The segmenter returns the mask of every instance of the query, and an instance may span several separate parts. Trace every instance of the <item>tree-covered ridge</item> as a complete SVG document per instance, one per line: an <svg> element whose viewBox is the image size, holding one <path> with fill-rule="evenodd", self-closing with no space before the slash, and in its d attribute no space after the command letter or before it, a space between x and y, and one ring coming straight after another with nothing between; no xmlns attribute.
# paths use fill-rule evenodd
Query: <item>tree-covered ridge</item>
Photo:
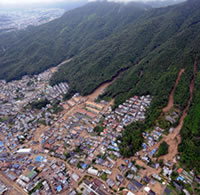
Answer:
<svg viewBox="0 0 200 195"><path fill-rule="evenodd" d="M196 46L196 43L199 38L199 24L193 25L189 28L185 28L189 20L188 18L192 19L193 17L189 11L183 12L184 17L181 16L182 11L180 11L189 5L187 4L182 4L174 7L172 7L152 10L138 18L136 22L121 33L117 33L86 50L80 55L74 58L74 60L68 65L61 67L60 72L56 73L52 80L52 84L60 81L67 80L70 84L72 88L80 92L84 95L89 93L98 85L102 82L110 78L114 75L122 68L127 67L131 67L126 73L122 74L121 78L110 87L105 95L108 96L117 97L117 101L121 98L121 102L135 93L146 93L150 92L154 96L158 94L165 93L160 97L166 101L177 74L181 67L186 67L190 70L189 60L193 60L191 56ZM199 12L190 5L193 13L199 16ZM191 42L191 35L194 38ZM179 24L177 28L173 28L178 24ZM161 89L166 87L166 91ZM65 73L65 77L61 76ZM136 89L136 83L138 87Z"/></svg>
<svg viewBox="0 0 200 195"><path fill-rule="evenodd" d="M100 2L92 3L77 9L67 12L60 18L47 24L36 27L31 27L27 30L4 35L0 35L0 69L1 67L0 79L4 79L9 80L14 79L18 79L25 74L35 74L43 71L51 66L55 66L64 60L78 55L86 49L90 47L114 33L119 32L126 28L126 26L133 22L141 15L148 6L142 6L136 4L126 5L116 3Z"/></svg>
<svg viewBox="0 0 200 195"><path fill-rule="evenodd" d="M193 169L197 172L199 173L200 171L200 144L199 140L200 136L200 85L199 87L200 79L200 72L198 72L195 83L195 88L193 97L189 110L188 114L184 121L184 125L181 131L181 136L182 140L180 145L179 146L179 151L182 155L181 156L181 162L187 166L189 168Z"/></svg>

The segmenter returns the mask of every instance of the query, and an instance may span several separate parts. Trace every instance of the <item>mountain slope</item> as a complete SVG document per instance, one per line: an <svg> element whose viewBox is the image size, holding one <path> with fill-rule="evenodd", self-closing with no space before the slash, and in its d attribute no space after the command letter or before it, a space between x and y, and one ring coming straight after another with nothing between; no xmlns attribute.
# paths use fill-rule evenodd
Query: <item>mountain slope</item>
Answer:
<svg viewBox="0 0 200 195"><path fill-rule="evenodd" d="M148 7L144 6L140 6L140 4L134 4L130 6L114 3L99 2L97 3L91 3L87 5L68 12L62 17L54 21L36 28L32 27L25 31L10 34L1 37L0 44L1 51L0 52L0 69L1 67L0 79L7 79L5 80L17 79L26 74L34 74L42 71L51 66L56 65L65 59L70 58L81 53L87 48L99 41L104 39L114 33L122 30L130 23L137 19ZM8 35L10 42L6 42L3 40L7 39Z"/></svg>
<svg viewBox="0 0 200 195"><path fill-rule="evenodd" d="M122 92L129 91L138 81L138 79L142 82L151 83L153 87L155 83L153 83L151 78L151 82L146 82L146 80L138 78L138 71L142 69L147 68L145 72L149 71L153 71L152 68L155 67L155 74L150 75L158 79L172 64L176 70L174 73L174 80L179 69L179 67L183 66L183 60L189 55L190 51L193 51L199 36L198 24L190 25L197 19L194 17L199 17L199 13L198 9L199 5L197 1L197 6L187 3L171 7L151 10L147 12L135 22L127 27L123 32L115 33L106 39L102 40L83 51L82 53L74 58L71 63L66 66L61 67L60 72L56 73L52 80L52 84L65 80L69 82L71 87L84 94L90 93L92 90L102 82L109 79L117 73L122 68L131 66L132 67L129 72L124 74L119 81L112 85L108 91L107 96L115 96ZM188 55L184 56L184 48ZM161 65L160 71L158 74L157 70ZM119 83L122 87L116 87ZM134 80L131 82L126 82L129 81ZM123 83L126 83L125 87Z"/></svg>

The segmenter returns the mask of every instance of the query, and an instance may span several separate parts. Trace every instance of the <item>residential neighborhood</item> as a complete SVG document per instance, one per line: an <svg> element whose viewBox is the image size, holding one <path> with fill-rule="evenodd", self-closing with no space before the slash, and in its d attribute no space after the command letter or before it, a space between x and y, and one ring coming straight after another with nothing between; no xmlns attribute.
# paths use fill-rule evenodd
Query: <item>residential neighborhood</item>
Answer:
<svg viewBox="0 0 200 195"><path fill-rule="evenodd" d="M5 9L7 10L0 9L0 18L1 16L0 23L0 31L5 32L11 32L13 31L25 29L30 26L38 26L46 23L56 19L62 16L65 10L57 8L30 8L25 10L23 9ZM1 7L3 6L2 4Z"/></svg>
<svg viewBox="0 0 200 195"><path fill-rule="evenodd" d="M30 77L25 75L21 80L9 82L0 81L0 173L0 194L23 194L44 195L63 194L74 195L78 194L91 195L127 194L130 195L139 194L149 195L160 194L166 195L182 192L186 194L191 194L179 183L183 182L190 185L194 183L200 185L200 178L195 177L193 172L188 172L180 167L176 167L174 162L166 162L156 159L155 155L158 150L160 140L165 136L166 130L157 126L150 131L143 133L144 140L141 151L137 152L132 158L123 158L120 153L120 140L118 139L123 133L126 127L132 123L145 120L146 111L150 107L152 99L151 95L139 96L135 95L119 105L116 109L112 109L113 102L97 101L99 95L106 86L101 86L97 93L84 97L77 93L69 100L64 100L63 95L67 93L70 87L67 83L61 83L53 87L48 84L49 80L56 69L52 68L40 74ZM173 183L174 189L172 188L170 183ZM173 128L169 131L173 132Z"/></svg>

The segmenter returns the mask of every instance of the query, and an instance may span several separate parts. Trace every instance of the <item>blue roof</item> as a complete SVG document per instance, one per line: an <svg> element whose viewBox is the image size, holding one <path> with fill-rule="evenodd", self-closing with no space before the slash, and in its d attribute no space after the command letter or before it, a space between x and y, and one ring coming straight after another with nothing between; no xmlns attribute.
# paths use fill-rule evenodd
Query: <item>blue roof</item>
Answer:
<svg viewBox="0 0 200 195"><path fill-rule="evenodd" d="M81 167L84 169L86 169L88 165L84 163Z"/></svg>
<svg viewBox="0 0 200 195"><path fill-rule="evenodd" d="M20 158L19 157L18 162L20 162L24 159Z"/></svg>
<svg viewBox="0 0 200 195"><path fill-rule="evenodd" d="M20 166L17 164L13 164L12 167L16 169L18 169Z"/></svg>
<svg viewBox="0 0 200 195"><path fill-rule="evenodd" d="M154 153L158 150L157 149L158 148L153 149L151 153L154 154L156 154Z"/></svg>
<svg viewBox="0 0 200 195"><path fill-rule="evenodd" d="M42 162L43 161L43 157L39 155L39 157L38 155L35 159L36 162Z"/></svg>
<svg viewBox="0 0 200 195"><path fill-rule="evenodd" d="M46 140L42 140L42 144L44 144Z"/></svg>
<svg viewBox="0 0 200 195"><path fill-rule="evenodd" d="M132 165L132 162L129 162L128 168L129 166L129 169Z"/></svg>
<svg viewBox="0 0 200 195"><path fill-rule="evenodd" d="M55 189L59 192L63 191L62 190L62 186L60 185Z"/></svg>
<svg viewBox="0 0 200 195"><path fill-rule="evenodd" d="M119 149L120 148L109 145L109 148L115 150L115 151L119 151Z"/></svg>
<svg viewBox="0 0 200 195"><path fill-rule="evenodd" d="M184 179L184 178L180 176L178 176L177 179L177 181L181 180L182 182Z"/></svg>
<svg viewBox="0 0 200 195"><path fill-rule="evenodd" d="M145 150L147 147L147 146L144 142L142 145Z"/></svg>

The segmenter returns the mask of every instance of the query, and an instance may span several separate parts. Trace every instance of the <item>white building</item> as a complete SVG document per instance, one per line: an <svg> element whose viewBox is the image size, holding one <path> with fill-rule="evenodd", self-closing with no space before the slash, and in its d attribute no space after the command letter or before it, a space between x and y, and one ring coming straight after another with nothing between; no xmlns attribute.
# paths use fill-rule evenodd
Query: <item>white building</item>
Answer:
<svg viewBox="0 0 200 195"><path fill-rule="evenodd" d="M19 154L30 154L32 151L32 149L30 148L25 149L24 147L24 149L20 149L16 152Z"/></svg>
<svg viewBox="0 0 200 195"><path fill-rule="evenodd" d="M98 174L98 170L94 169L91 167L88 169L88 172L89 174L97 176Z"/></svg>

